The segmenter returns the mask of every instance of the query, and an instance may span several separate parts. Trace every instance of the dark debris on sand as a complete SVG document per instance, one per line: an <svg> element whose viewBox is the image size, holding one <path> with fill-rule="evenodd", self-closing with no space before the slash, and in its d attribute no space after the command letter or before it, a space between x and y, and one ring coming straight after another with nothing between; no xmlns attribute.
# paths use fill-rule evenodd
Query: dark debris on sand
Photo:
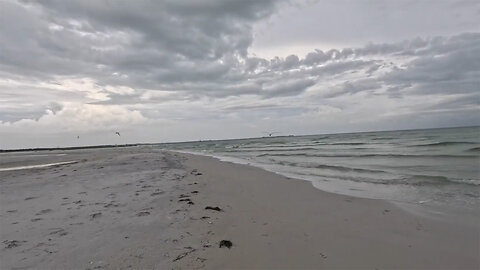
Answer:
<svg viewBox="0 0 480 270"><path fill-rule="evenodd" d="M189 250L187 251L183 253L182 253L176 257L173 261L174 262L175 262L182 259L191 253L195 252L196 250L194 248L190 247L186 247L184 248Z"/></svg>
<svg viewBox="0 0 480 270"><path fill-rule="evenodd" d="M219 248L221 248L226 247L230 249L232 246L233 245L231 241L227 240L221 240L219 243Z"/></svg>
<svg viewBox="0 0 480 270"><path fill-rule="evenodd" d="M205 209L206 210L222 211L224 211L222 209L217 206L215 207L210 206L206 206Z"/></svg>

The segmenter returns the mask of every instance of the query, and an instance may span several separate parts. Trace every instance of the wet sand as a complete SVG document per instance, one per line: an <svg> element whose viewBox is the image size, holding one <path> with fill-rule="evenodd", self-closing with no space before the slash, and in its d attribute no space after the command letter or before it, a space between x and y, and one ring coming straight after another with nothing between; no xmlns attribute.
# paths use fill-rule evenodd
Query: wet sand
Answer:
<svg viewBox="0 0 480 270"><path fill-rule="evenodd" d="M51 156L31 158L0 156L1 163L15 166L32 165L74 160L79 162L49 167L0 172L0 269L252 269L330 269L334 268L375 269L478 269L480 265L480 227L476 218L455 218L449 215L428 216L415 214L386 201L355 198L323 192L312 187L309 182L286 178L254 167L223 162L212 158L161 151L151 147L135 147L51 152Z"/></svg>

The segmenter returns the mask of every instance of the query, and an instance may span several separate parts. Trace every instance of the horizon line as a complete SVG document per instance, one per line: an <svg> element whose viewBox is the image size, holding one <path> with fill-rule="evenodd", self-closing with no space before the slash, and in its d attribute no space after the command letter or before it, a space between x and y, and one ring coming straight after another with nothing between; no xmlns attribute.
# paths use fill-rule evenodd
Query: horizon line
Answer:
<svg viewBox="0 0 480 270"><path fill-rule="evenodd" d="M327 133L305 134L297 134L281 135L273 136L251 137L237 138L215 139L204 139L185 141L161 142L150 142L152 143L144 142L120 144L107 144L91 145L75 146L53 147L36 147L24 148L4 149L0 149L0 153L17 152L40 151L67 150L91 149L102 148L126 147L130 147L146 145L174 144L189 143L202 142L238 140L259 139L268 138L291 137L299 137L321 135L329 135L352 134L356 134L376 132L410 131L423 130L440 129L463 128L469 128L480 127L480 125L475 125L471 126L451 126L447 127L425 128L400 129L398 130L379 130L363 131L347 132Z"/></svg>

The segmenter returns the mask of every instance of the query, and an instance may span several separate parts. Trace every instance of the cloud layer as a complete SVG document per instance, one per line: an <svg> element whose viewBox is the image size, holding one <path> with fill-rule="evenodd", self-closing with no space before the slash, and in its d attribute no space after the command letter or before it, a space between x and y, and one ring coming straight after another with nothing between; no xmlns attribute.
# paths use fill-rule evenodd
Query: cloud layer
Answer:
<svg viewBox="0 0 480 270"><path fill-rule="evenodd" d="M0 55L0 131L1 137L0 148L29 146L27 136L11 137L33 129L43 139L36 143L51 145L50 139L56 133L62 144L70 144L74 134L86 134L84 144L107 143L112 138L99 135L116 130L125 130L129 142L256 136L267 129L296 134L376 129L408 128L480 124L478 117L480 94L480 33L472 32L446 36L418 37L399 42L371 43L364 46L323 51L318 49L303 57L296 55L266 59L249 54L253 39L254 24L291 5L283 1L190 0L160 1L7 1L1 2Z"/></svg>

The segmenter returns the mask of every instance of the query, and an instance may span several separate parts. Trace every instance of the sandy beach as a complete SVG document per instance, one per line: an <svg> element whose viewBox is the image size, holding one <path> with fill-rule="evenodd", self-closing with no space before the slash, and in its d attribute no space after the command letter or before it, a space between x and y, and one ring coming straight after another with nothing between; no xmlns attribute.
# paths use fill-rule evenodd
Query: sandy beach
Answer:
<svg viewBox="0 0 480 270"><path fill-rule="evenodd" d="M446 212L435 215L428 215L382 200L362 199L324 192L313 187L310 182L287 178L255 167L224 162L208 157L165 151L147 145L138 147L1 154L0 169L63 162L72 162L53 166L15 170L0 170L0 269L407 269L480 269L480 228L478 217L465 217Z"/></svg>

